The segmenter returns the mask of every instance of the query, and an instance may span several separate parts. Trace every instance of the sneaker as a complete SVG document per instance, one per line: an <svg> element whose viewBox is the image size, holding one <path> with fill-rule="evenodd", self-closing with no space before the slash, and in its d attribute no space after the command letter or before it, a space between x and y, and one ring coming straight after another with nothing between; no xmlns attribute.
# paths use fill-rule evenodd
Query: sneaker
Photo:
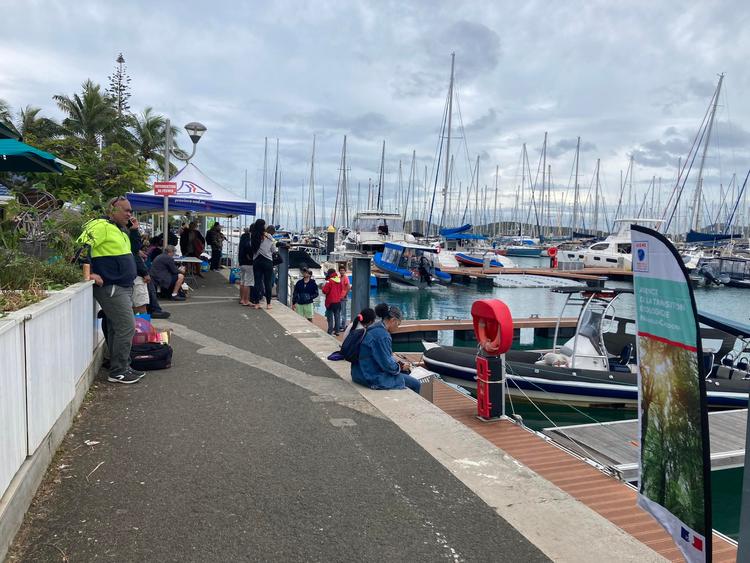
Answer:
<svg viewBox="0 0 750 563"><path fill-rule="evenodd" d="M150 316L154 319L166 319L170 317L171 313L167 311L159 310L161 311L153 311Z"/></svg>
<svg viewBox="0 0 750 563"><path fill-rule="evenodd" d="M173 301L184 301L187 299L183 296L179 295L174 295L169 298Z"/></svg>
<svg viewBox="0 0 750 563"><path fill-rule="evenodd" d="M141 378L132 373L128 371L118 374L111 374L107 377L109 382L114 382L126 384L130 384L137 383Z"/></svg>
<svg viewBox="0 0 750 563"><path fill-rule="evenodd" d="M133 369L132 367L128 367L126 371L129 374L139 378L139 379L145 376L146 372L141 371Z"/></svg>
<svg viewBox="0 0 750 563"><path fill-rule="evenodd" d="M182 290L187 291L192 291L192 289L188 284L183 282L182 286Z"/></svg>

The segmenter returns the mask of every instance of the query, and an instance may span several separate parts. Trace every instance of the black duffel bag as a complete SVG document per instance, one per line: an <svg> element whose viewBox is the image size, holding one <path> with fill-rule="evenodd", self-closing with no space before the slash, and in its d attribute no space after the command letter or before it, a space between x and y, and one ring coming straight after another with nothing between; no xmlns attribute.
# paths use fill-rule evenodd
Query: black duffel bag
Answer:
<svg viewBox="0 0 750 563"><path fill-rule="evenodd" d="M145 343L132 346L130 354L131 360L131 366L134 370L143 371L150 371L170 368L173 351L169 344L161 343Z"/></svg>

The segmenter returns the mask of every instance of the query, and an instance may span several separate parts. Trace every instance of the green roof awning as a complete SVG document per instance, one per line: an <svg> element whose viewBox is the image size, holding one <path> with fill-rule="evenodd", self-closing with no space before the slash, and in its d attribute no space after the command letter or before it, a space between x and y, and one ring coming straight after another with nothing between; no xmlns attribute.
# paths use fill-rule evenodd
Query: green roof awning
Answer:
<svg viewBox="0 0 750 563"><path fill-rule="evenodd" d="M74 166L62 160L57 158L52 154L41 150L14 139L0 139L0 171L7 172L62 172L62 165L74 169Z"/></svg>

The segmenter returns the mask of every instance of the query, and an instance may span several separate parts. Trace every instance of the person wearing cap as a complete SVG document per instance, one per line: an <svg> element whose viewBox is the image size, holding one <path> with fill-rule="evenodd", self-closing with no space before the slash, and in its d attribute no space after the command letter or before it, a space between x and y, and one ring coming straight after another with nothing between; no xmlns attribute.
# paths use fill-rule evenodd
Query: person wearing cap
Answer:
<svg viewBox="0 0 750 563"><path fill-rule="evenodd" d="M294 287L292 299L292 309L305 318L312 322L314 313L314 307L313 303L319 294L317 284L312 278L312 271L304 266L301 270L302 278L297 281Z"/></svg>
<svg viewBox="0 0 750 563"><path fill-rule="evenodd" d="M410 366L396 361L393 356L391 333L397 329L402 319L402 314L399 308L390 305L384 315L369 326L359 348L358 361L352 363L351 375L354 382L372 389L386 390L408 388L418 393L421 386L419 381L408 373Z"/></svg>

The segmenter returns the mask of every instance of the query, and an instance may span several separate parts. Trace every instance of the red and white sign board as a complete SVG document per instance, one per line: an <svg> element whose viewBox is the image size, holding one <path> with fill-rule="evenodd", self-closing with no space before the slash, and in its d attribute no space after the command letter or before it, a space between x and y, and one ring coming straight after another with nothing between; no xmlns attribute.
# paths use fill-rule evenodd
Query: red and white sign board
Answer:
<svg viewBox="0 0 750 563"><path fill-rule="evenodd" d="M168 196L175 195L177 191L177 184L174 182L155 182L153 186L154 186L154 195L161 196Z"/></svg>

